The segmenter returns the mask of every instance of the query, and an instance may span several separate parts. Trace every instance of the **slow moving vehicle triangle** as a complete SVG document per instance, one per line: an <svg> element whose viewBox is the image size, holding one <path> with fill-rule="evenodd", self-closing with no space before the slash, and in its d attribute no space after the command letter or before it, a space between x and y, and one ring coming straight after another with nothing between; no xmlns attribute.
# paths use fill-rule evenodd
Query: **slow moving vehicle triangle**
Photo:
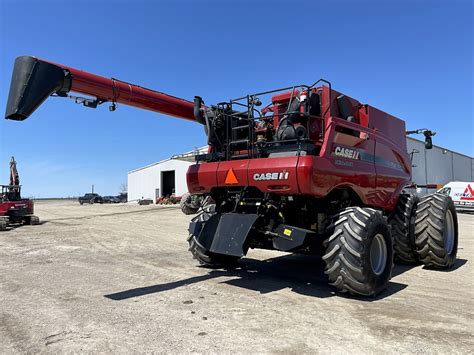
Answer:
<svg viewBox="0 0 474 355"><path fill-rule="evenodd" d="M238 184L238 180L232 168L230 168L227 173L225 181L225 184Z"/></svg>

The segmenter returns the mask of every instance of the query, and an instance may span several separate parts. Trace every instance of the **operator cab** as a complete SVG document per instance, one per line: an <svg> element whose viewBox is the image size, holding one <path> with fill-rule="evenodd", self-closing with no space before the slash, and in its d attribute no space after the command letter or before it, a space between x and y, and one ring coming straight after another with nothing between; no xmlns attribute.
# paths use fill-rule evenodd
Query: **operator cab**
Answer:
<svg viewBox="0 0 474 355"><path fill-rule="evenodd" d="M8 201L20 201L21 199L21 186L17 185L0 185L1 188L0 199L1 202Z"/></svg>

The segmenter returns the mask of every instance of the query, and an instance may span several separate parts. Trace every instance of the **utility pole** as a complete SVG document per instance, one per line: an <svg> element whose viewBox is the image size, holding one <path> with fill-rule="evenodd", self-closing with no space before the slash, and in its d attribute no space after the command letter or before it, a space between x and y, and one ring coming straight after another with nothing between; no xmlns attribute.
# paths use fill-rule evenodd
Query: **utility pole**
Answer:
<svg viewBox="0 0 474 355"><path fill-rule="evenodd" d="M94 184L92 184L92 193L94 193Z"/></svg>

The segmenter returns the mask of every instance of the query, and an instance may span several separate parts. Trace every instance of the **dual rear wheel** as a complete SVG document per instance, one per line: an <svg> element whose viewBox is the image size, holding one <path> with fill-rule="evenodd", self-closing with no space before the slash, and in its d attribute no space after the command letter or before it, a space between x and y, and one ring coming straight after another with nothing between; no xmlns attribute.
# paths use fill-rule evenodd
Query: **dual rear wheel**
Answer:
<svg viewBox="0 0 474 355"><path fill-rule="evenodd" d="M394 238L395 260L401 263L412 265L422 263L428 267L438 269L448 269L452 267L456 259L458 239L458 227L456 210L450 197L440 193L434 193L419 198L413 195L401 195L397 209L390 221Z"/></svg>

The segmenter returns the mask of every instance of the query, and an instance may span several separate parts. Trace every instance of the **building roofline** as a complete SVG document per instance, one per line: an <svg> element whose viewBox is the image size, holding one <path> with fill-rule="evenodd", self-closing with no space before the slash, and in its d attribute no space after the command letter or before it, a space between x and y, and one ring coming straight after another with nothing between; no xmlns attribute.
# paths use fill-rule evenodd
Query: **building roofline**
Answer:
<svg viewBox="0 0 474 355"><path fill-rule="evenodd" d="M206 145L190 151L183 153L171 156L171 157L142 167L134 169L128 172L127 174L130 174L141 170L146 169L159 164L163 163L167 161L174 160L187 161L179 158L185 156L189 156L195 153L193 152L200 151L206 149L207 149L208 146Z"/></svg>
<svg viewBox="0 0 474 355"><path fill-rule="evenodd" d="M141 170L146 169L153 166L163 163L167 161L172 160L171 158L169 158L162 160L145 166L129 171L128 174L130 174Z"/></svg>
<svg viewBox="0 0 474 355"><path fill-rule="evenodd" d="M470 159L474 159L474 157L469 156L469 155L457 152L450 149L446 148L433 144L433 147L439 148L440 149L445 150L452 153L466 157ZM411 137L407 137L407 139L418 142L424 144L424 141Z"/></svg>

